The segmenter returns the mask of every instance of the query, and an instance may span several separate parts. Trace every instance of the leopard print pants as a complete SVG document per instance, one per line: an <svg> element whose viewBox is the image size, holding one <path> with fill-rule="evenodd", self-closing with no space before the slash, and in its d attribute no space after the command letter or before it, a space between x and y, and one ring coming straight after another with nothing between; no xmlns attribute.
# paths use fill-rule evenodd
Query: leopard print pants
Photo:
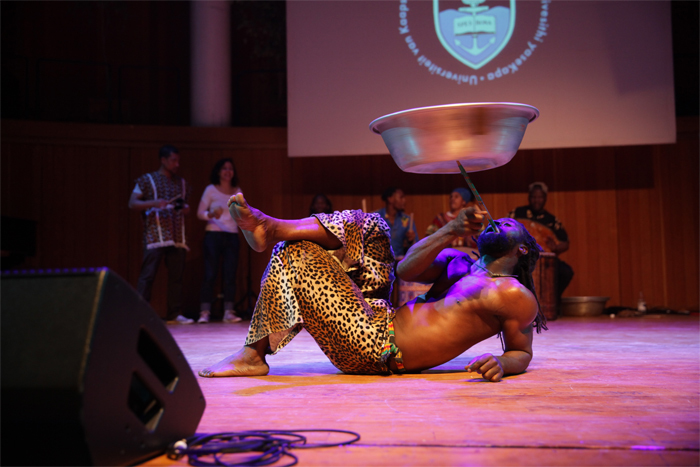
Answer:
<svg viewBox="0 0 700 467"><path fill-rule="evenodd" d="M276 245L262 281L261 289L246 341L247 346L269 335L271 352L276 353L289 343L303 327L310 333L325 354L336 367L345 373L354 374L389 374L385 358L380 355L388 336L388 324L395 313L388 300L393 276L389 271L384 279L376 271L390 270L393 259L387 240L386 253L383 258L380 250L364 252L360 257L362 262L370 264L381 294L364 293L357 284L361 281L351 279L352 272L345 271L341 261L317 244L308 241L282 242ZM373 249L387 237L383 233L370 242ZM333 232L333 224L326 219L320 219L324 226ZM365 218L363 230L367 231Z"/></svg>

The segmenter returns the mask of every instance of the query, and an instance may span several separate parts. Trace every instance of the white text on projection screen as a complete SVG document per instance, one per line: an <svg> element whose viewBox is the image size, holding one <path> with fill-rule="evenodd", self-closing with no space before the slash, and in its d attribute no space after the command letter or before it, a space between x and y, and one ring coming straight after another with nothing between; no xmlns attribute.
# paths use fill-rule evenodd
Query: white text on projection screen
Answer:
<svg viewBox="0 0 700 467"><path fill-rule="evenodd" d="M411 108L468 102L514 102L538 107L542 116L527 128L521 149L656 144L675 142L675 124L670 9L668 1L433 0L325 1L291 0L287 2L288 132L289 156L365 155L389 153L380 136L369 131L369 123L378 117Z"/></svg>

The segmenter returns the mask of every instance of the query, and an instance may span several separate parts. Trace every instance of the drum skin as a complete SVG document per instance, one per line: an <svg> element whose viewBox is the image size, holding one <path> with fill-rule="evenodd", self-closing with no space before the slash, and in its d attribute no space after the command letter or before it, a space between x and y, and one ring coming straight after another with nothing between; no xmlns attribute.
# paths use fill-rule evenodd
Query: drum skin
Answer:
<svg viewBox="0 0 700 467"><path fill-rule="evenodd" d="M551 248L548 247L547 238L553 240L555 244L560 243L553 231L548 227L531 219L523 218L516 218L516 220L521 223L543 249L546 252L551 252Z"/></svg>

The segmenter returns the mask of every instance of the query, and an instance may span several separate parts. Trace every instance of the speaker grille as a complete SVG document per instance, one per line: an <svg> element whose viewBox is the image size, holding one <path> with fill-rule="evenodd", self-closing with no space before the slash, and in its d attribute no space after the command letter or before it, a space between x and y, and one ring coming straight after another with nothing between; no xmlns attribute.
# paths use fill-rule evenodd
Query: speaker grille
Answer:
<svg viewBox="0 0 700 467"><path fill-rule="evenodd" d="M138 375L137 373L133 373L131 380L128 398L128 404L129 408L145 426L151 432L155 431L163 414L163 405L151 391Z"/></svg>
<svg viewBox="0 0 700 467"><path fill-rule="evenodd" d="M144 329L140 329L137 347L137 351L139 355L155 374L158 379L168 391L172 393L175 389L179 378L175 369L163 352L148 333Z"/></svg>

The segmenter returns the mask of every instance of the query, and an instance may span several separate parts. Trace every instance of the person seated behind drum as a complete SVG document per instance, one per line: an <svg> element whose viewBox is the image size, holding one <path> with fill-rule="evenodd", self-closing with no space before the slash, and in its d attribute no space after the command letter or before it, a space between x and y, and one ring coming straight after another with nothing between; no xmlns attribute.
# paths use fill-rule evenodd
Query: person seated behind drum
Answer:
<svg viewBox="0 0 700 467"><path fill-rule="evenodd" d="M544 209L547 200L548 188L546 184L542 182L534 182L529 185L529 190L528 205L518 207L509 213L508 217L516 219L528 219L543 225L551 230L556 238L546 237L546 249L554 253L558 256L568 250L570 245L567 233L561 223L555 216ZM573 269L566 263L560 259L558 263L557 280L557 297L560 299L564 291L570 283L574 274Z"/></svg>
<svg viewBox="0 0 700 467"><path fill-rule="evenodd" d="M432 235L449 222L456 218L461 210L471 206L477 207L477 203L474 201L472 193L466 188L462 187L458 187L453 190L450 195L450 210L446 212L437 215L427 229L426 236ZM464 238L458 237L452 243L450 247L454 248L465 247L476 249L477 247L475 239L472 237Z"/></svg>

